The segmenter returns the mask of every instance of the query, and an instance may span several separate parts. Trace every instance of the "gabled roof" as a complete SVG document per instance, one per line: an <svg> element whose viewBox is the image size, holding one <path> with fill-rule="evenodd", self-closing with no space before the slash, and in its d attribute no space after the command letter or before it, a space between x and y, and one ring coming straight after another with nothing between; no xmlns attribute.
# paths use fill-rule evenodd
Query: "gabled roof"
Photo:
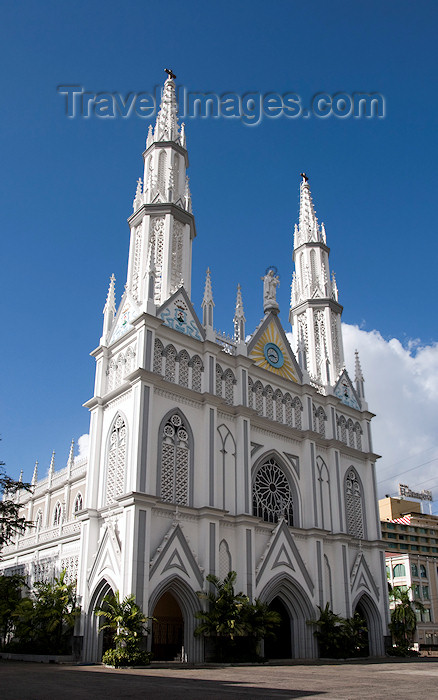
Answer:
<svg viewBox="0 0 438 700"><path fill-rule="evenodd" d="M180 287L157 311L157 317L161 319L165 325L185 335L201 340L205 340L205 332L197 316L193 306L184 287Z"/></svg>
<svg viewBox="0 0 438 700"><path fill-rule="evenodd" d="M294 382L298 383L302 383L302 373L282 327L277 314L270 312L265 317L252 336L248 344L248 356L254 361L256 365L270 372Z"/></svg>
<svg viewBox="0 0 438 700"><path fill-rule="evenodd" d="M334 395L338 397L344 404L361 411L361 405L360 400L345 368L341 373L337 382L334 388Z"/></svg>

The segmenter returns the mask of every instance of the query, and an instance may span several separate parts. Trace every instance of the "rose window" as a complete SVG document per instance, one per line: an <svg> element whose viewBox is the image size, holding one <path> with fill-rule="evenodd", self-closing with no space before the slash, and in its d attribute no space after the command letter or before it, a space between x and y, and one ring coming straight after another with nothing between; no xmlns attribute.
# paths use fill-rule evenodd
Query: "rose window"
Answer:
<svg viewBox="0 0 438 700"><path fill-rule="evenodd" d="M289 482L284 472L272 457L258 469L253 486L253 515L259 517L268 522L276 523L280 517L283 517L289 525L293 525L293 501Z"/></svg>

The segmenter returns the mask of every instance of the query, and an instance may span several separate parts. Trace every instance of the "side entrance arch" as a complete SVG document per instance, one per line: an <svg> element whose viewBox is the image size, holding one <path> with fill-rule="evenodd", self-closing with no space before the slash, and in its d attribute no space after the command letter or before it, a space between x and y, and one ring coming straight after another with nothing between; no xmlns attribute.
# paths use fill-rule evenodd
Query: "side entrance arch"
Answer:
<svg viewBox="0 0 438 700"><path fill-rule="evenodd" d="M191 662L199 662L203 660L203 640L194 636L194 631L198 623L194 614L201 609L201 604L195 592L178 575L167 579L160 583L153 592L149 601L149 615L156 617L157 623L151 623L151 632L148 642L149 648L154 654L157 660L173 660L177 658Z"/></svg>
<svg viewBox="0 0 438 700"><path fill-rule="evenodd" d="M368 635L368 650L364 651L370 656L383 656L385 652L384 649L384 642L382 620L378 609L375 603L367 593L363 593L353 604L353 615L356 611L366 620Z"/></svg>
<svg viewBox="0 0 438 700"><path fill-rule="evenodd" d="M109 631L99 632L100 626L104 624L104 618L95 616L95 609L101 606L106 595L114 595L114 587L104 578L97 587L91 599L88 611L85 641L84 660L91 662L97 662L101 661L103 653L112 646L113 640L113 634Z"/></svg>

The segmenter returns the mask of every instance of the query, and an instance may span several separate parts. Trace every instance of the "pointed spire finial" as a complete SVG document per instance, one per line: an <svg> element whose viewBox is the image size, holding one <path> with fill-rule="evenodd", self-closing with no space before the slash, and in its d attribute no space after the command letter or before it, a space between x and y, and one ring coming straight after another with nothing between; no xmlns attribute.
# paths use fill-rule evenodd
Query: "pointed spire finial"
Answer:
<svg viewBox="0 0 438 700"><path fill-rule="evenodd" d="M110 280L107 297L103 311L104 318L103 325L103 332L100 341L101 345L105 345L107 344L112 327L116 312L115 293L115 277L112 273Z"/></svg>
<svg viewBox="0 0 438 700"><path fill-rule="evenodd" d="M35 464L32 478L31 482L32 486L35 486L38 479L38 460L36 460Z"/></svg>
<svg viewBox="0 0 438 700"><path fill-rule="evenodd" d="M245 319L240 283L237 287L236 306L233 320L234 324L234 339L238 342L244 342L245 338L245 325L246 317Z"/></svg>
<svg viewBox="0 0 438 700"><path fill-rule="evenodd" d="M179 135L178 130L177 107L175 91L175 85L173 81L174 73L168 69L164 69L168 73L168 77L165 82L159 111L156 122L153 138L155 142L160 141L176 141Z"/></svg>
<svg viewBox="0 0 438 700"><path fill-rule="evenodd" d="M203 316L203 323L204 327L208 327L213 328L213 309L215 305L213 300L211 280L210 270L211 269L207 268L206 277L203 300L202 302Z"/></svg>
<svg viewBox="0 0 438 700"><path fill-rule="evenodd" d="M55 470L55 451L52 451L52 454L50 463L49 468L49 472L53 473Z"/></svg>
<svg viewBox="0 0 438 700"><path fill-rule="evenodd" d="M142 204L142 179L138 177L135 196L133 202L133 208L134 212L138 210Z"/></svg>
<svg viewBox="0 0 438 700"><path fill-rule="evenodd" d="M19 477L18 482L21 483L23 482L23 471L21 468Z"/></svg>
<svg viewBox="0 0 438 700"><path fill-rule="evenodd" d="M320 241L325 243L325 230L321 227L319 227L312 199L308 177L305 173L301 173L302 181L300 185L300 202L299 225L295 229L295 240L294 247L296 248L300 245L307 242L316 242Z"/></svg>
<svg viewBox="0 0 438 700"><path fill-rule="evenodd" d="M360 362L359 353L357 349L355 351L355 378L356 390L361 400L365 398L364 385L364 379Z"/></svg>

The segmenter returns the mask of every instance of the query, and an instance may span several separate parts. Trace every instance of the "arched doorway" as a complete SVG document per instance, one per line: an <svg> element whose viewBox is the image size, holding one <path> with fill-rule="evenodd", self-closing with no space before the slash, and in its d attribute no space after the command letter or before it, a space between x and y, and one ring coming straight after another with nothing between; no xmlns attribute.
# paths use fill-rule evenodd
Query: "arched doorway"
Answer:
<svg viewBox="0 0 438 700"><path fill-rule="evenodd" d="M101 661L103 653L112 646L113 639L113 635L110 631L106 631L99 632L100 628L105 622L103 617L96 617L95 610L102 606L103 600L107 595L114 595L114 590L110 583L104 579L97 587L91 599L87 617L88 621L85 641L84 660L93 662L97 662Z"/></svg>
<svg viewBox="0 0 438 700"><path fill-rule="evenodd" d="M280 628L280 635L287 637L289 624L290 640L287 650L290 654L289 658L317 658L317 644L311 627L307 621L315 618L316 614L308 596L301 584L287 575L280 573L269 581L260 593L259 597L261 601L269 604L273 603L277 608L282 618L282 624ZM269 649L270 640L265 640L265 649ZM284 650L278 658L286 658ZM275 648L268 653L275 654Z"/></svg>
<svg viewBox="0 0 438 700"><path fill-rule="evenodd" d="M364 620L366 625L362 639L363 643L365 644L364 648L360 650L360 656L366 657L370 655L369 646L369 641L368 626L367 615L362 604L360 600L359 600L354 611L354 615L357 614Z"/></svg>
<svg viewBox="0 0 438 700"><path fill-rule="evenodd" d="M181 609L176 599L170 591L165 591L157 602L152 613L154 620L152 624L152 651L154 660L182 660L184 637L184 621Z"/></svg>
<svg viewBox="0 0 438 700"><path fill-rule="evenodd" d="M363 593L355 601L352 608L354 612L359 612L365 620L367 625L368 641L368 656L383 656L385 652L384 647L383 626L382 619L376 604L367 593Z"/></svg>
<svg viewBox="0 0 438 700"><path fill-rule="evenodd" d="M277 595L270 603L269 608L279 614L281 618L280 626L277 628L275 637L269 637L264 640L264 656L269 659L288 659L292 658L292 646L291 621L289 613L286 607Z"/></svg>

